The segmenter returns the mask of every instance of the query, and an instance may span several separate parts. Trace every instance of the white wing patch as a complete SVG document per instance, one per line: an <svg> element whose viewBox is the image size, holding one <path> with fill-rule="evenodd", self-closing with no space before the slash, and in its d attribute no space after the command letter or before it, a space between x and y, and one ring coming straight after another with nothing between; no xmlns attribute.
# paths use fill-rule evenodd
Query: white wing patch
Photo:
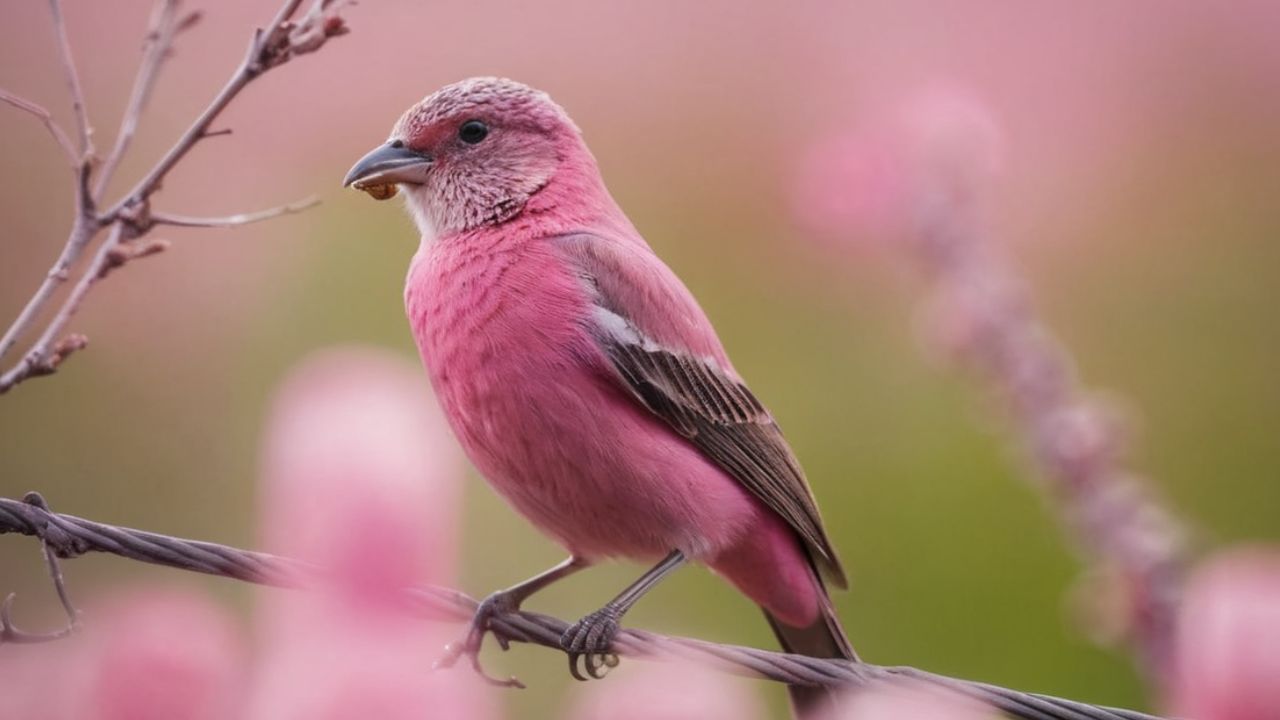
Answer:
<svg viewBox="0 0 1280 720"><path fill-rule="evenodd" d="M604 336L620 344L638 346L646 350L657 350L658 346L650 339L641 335L626 319L614 312L599 305L595 305L592 310L592 320Z"/></svg>

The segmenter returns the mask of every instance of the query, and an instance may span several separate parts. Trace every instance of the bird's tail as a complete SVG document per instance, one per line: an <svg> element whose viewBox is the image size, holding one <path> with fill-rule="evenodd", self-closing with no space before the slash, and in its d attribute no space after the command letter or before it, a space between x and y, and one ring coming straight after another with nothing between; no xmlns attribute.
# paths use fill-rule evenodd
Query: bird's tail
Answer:
<svg viewBox="0 0 1280 720"><path fill-rule="evenodd" d="M785 652L823 658L840 658L857 661L858 657L852 648L840 622L824 585L815 572L813 578L821 602L819 617L807 627L796 627L786 624L765 610L764 614ZM835 699L835 693L831 688L788 685L794 717L802 719L813 718L829 707Z"/></svg>

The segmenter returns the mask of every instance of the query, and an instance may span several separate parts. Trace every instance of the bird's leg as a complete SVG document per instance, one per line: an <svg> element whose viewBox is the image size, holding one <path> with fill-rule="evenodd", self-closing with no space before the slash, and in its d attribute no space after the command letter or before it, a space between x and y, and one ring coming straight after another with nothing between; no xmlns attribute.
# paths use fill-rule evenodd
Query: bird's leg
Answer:
<svg viewBox="0 0 1280 720"><path fill-rule="evenodd" d="M663 578L685 563L686 559L681 551L675 550L599 610L586 616L568 628L561 637L561 645L568 655L570 671L574 678L585 681L587 677L602 678L609 668L617 665L617 656L608 652L619 629L620 619L636 602ZM578 659L582 659L587 676L582 675L578 667Z"/></svg>
<svg viewBox="0 0 1280 720"><path fill-rule="evenodd" d="M588 566L590 562L577 556L571 556L552 568L508 588L490 594L479 604L471 622L467 635L462 641L451 643L446 649L445 655L435 664L437 668L451 667L464 654L468 656L475 671L487 681L500 686L524 688L523 684L514 676L504 680L491 677L482 668L479 657L485 634L490 632L490 621L495 617L518 611L525 600L540 590ZM507 638L495 632L494 636L504 651L510 647Z"/></svg>

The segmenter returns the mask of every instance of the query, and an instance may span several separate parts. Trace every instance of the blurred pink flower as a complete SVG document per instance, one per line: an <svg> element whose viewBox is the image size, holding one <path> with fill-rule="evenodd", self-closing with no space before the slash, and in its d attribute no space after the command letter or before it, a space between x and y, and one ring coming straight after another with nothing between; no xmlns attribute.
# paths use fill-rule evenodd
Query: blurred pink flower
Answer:
<svg viewBox="0 0 1280 720"><path fill-rule="evenodd" d="M238 629L226 611L199 593L183 589L136 588L91 605L80 633L56 642L5 647L0 654L0 718L8 720L210 720L241 717L247 680L246 652Z"/></svg>
<svg viewBox="0 0 1280 720"><path fill-rule="evenodd" d="M0 716L8 719L194 720L249 717L275 720L367 717L384 719L434 717L481 719L492 716L497 702L471 672L432 673L431 666L458 628L435 625L412 613L401 592L407 587L451 580L461 461L416 366L379 351L349 349L321 352L294 371L277 395L264 441L262 529L269 550L311 562L321 574L311 591L262 590L258 604L259 648L251 661L242 650L236 629L224 611L199 595L168 591L134 594L95 610L84 634L61 642L23 647L23 654L0 655Z"/></svg>
<svg viewBox="0 0 1280 720"><path fill-rule="evenodd" d="M750 682L705 667L673 661L650 663L625 663L611 674L608 681L575 686L571 698L571 706L565 716L571 720L702 720L706 718L732 718L736 720L756 720L763 717L763 710Z"/></svg>
<svg viewBox="0 0 1280 720"><path fill-rule="evenodd" d="M240 716L245 695L246 663L240 633L226 611L202 595L186 590L154 590L135 591L111 601L95 612L82 648L80 685L70 717L103 720L214 720Z"/></svg>
<svg viewBox="0 0 1280 720"><path fill-rule="evenodd" d="M1280 716L1280 547L1233 549L1211 560L1190 579L1179 625L1174 702L1177 714L1198 720L1277 720Z"/></svg>
<svg viewBox="0 0 1280 720"><path fill-rule="evenodd" d="M203 595L190 589L142 587L85 603L82 629L72 636L55 642L0 646L0 717L4 720L205 720L241 717L249 672L246 649L238 627L226 611ZM33 633L54 628L35 626L22 628Z"/></svg>
<svg viewBox="0 0 1280 720"><path fill-rule="evenodd" d="M806 229L818 233L822 238L858 239L879 237L893 231L904 213L909 173L896 139L883 129L854 126L828 136L813 144L805 154L791 193L794 213Z"/></svg>
<svg viewBox="0 0 1280 720"><path fill-rule="evenodd" d="M25 720L59 720L72 717L72 701L78 699L78 693L67 692L68 685L75 687L82 684L76 661L78 648L71 642L53 642L6 649L0 653L0 697L4 698L0 719L21 718Z"/></svg>
<svg viewBox="0 0 1280 720"><path fill-rule="evenodd" d="M791 191L793 212L803 227L824 239L845 242L898 238L914 230L919 209L937 192L971 188L980 177L991 173L999 164L1002 143L1000 133L985 104L968 91L957 87L933 86L895 102L871 109L865 120L851 123L811 145L796 171Z"/></svg>
<svg viewBox="0 0 1280 720"><path fill-rule="evenodd" d="M323 351L301 362L278 390L266 428L263 451L262 534L265 545L271 551L302 559L332 570L337 585L373 601L430 578L446 581L452 577L462 460L417 365L378 350L350 348Z"/></svg>
<svg viewBox="0 0 1280 720"><path fill-rule="evenodd" d="M484 718L492 701L471 673L433 673L430 668L457 629L436 627L408 613L400 593L405 587L451 580L461 463L418 369L409 363L373 350L333 350L304 361L285 382L274 403L264 448L263 531L268 549L314 562L329 572L319 593L263 592L259 617L264 639L261 673L249 715L256 718L435 717Z"/></svg>

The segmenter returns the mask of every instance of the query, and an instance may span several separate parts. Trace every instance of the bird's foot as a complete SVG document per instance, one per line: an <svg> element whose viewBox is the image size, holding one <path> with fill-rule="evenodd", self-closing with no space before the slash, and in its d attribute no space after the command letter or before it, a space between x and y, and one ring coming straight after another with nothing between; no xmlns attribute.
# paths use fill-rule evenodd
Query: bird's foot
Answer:
<svg viewBox="0 0 1280 720"><path fill-rule="evenodd" d="M467 656L474 671L488 683L502 687L525 688L524 684L513 676L504 679L491 676L483 669L479 656L485 635L491 632L503 651L509 650L509 641L505 636L489 627L493 618L519 610L519 603L507 593L499 591L489 595L479 604L471 622L466 636L462 640L451 643L445 648L445 653L434 665L435 669L452 667L463 655Z"/></svg>
<svg viewBox="0 0 1280 720"><path fill-rule="evenodd" d="M620 611L613 607L607 606L586 616L571 626L562 634L561 645L568 655L570 673L576 680L585 681L589 678L602 679L612 667L616 667L619 662L618 656L609 651L613 641L619 631ZM579 670L579 660L583 662Z"/></svg>

